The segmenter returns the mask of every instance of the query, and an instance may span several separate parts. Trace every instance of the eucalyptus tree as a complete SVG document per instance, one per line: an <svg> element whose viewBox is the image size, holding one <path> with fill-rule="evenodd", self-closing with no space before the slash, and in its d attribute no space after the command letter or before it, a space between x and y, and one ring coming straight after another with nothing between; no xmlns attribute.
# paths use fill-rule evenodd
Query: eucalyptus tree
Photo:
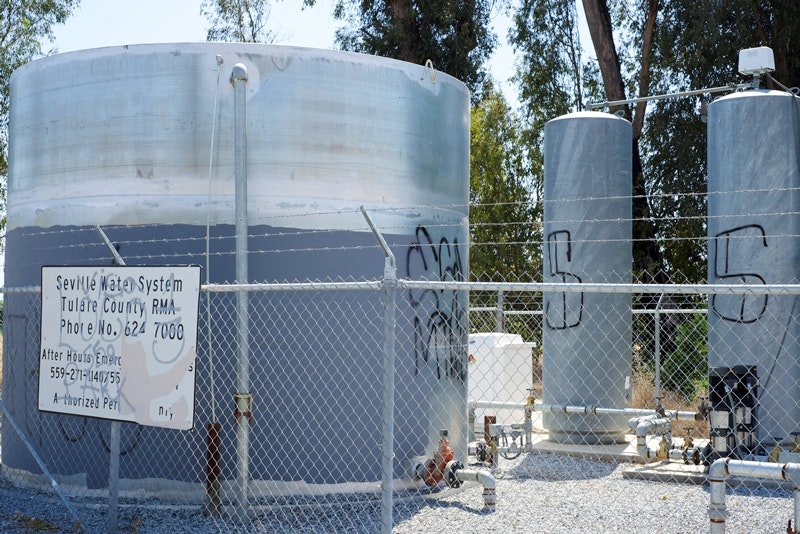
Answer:
<svg viewBox="0 0 800 534"><path fill-rule="evenodd" d="M756 2L749 0L581 0L592 43L579 42L575 0L519 0L510 39L519 54L517 80L532 144L541 144L541 129L546 120L567 112L581 110L585 101L615 100L717 86L742 81L735 71L739 49L764 45L774 48L777 80L788 86L798 83L799 57L793 53L800 39L800 3L787 0ZM705 156L706 134L701 114L711 97L705 96L610 107L608 111L621 111L633 126L632 194L634 271L642 281L702 281L705 277Z"/></svg>
<svg viewBox="0 0 800 534"><path fill-rule="evenodd" d="M470 131L471 142L470 159L470 267L473 277L478 280L533 280L541 272L541 226L539 222L541 215L541 204L536 202L535 188L531 183L530 161L520 121L501 93L488 84L483 99L472 108Z"/></svg>
<svg viewBox="0 0 800 534"><path fill-rule="evenodd" d="M484 84L488 77L486 62L496 45L496 38L490 29L490 17L493 3L489 0L337 0L333 16L345 24L336 31L336 42L342 49L398 59L409 62L423 64L430 60L436 69L447 73L463 81L473 94L473 102L478 101Z"/></svg>
<svg viewBox="0 0 800 534"><path fill-rule="evenodd" d="M207 41L239 42L258 43L272 43L276 37L275 33L269 29L267 25L270 9L270 4L268 0L203 0L201 4L201 13L209 21L211 25L207 32Z"/></svg>
<svg viewBox="0 0 800 534"><path fill-rule="evenodd" d="M43 48L43 43L54 41L53 26L64 23L78 6L80 0L0 0L0 176L5 178L8 173L7 151L10 78L13 71L30 61L50 52ZM3 213L0 228L5 228L5 200L6 186L4 178L0 190L0 209Z"/></svg>
<svg viewBox="0 0 800 534"><path fill-rule="evenodd" d="M776 71L771 76L783 86L800 85L800 57L791 52L800 45L800 3L789 1L754 2L746 0L717 0L698 2L670 0L661 7L654 37L652 93L667 93L679 90L695 90L748 81L736 69L740 49L767 45L774 51ZM653 103L648 114L642 140L647 187L652 199L653 215L659 222L659 239L669 244L663 247L664 261L670 270L683 273L689 281L704 281L706 276L705 214L706 210L706 128L703 120L706 107L714 95L707 94L698 97L666 100ZM773 80L764 80L764 87L779 88Z"/></svg>

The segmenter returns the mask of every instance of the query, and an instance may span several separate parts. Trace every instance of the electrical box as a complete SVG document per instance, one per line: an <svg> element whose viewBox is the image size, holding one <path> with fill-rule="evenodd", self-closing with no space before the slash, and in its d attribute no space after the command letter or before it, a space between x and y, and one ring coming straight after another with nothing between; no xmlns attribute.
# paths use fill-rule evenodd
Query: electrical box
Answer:
<svg viewBox="0 0 800 534"><path fill-rule="evenodd" d="M757 420L757 398L758 382L756 366L737 365L733 367L719 367L710 369L709 378L709 402L711 406L709 417L711 444L715 452L722 456L741 458L748 454L754 453L759 444L756 438Z"/></svg>
<svg viewBox="0 0 800 534"><path fill-rule="evenodd" d="M743 49L739 53L738 71L744 75L759 75L775 71L774 55L772 49L768 47L756 47L758 48Z"/></svg>

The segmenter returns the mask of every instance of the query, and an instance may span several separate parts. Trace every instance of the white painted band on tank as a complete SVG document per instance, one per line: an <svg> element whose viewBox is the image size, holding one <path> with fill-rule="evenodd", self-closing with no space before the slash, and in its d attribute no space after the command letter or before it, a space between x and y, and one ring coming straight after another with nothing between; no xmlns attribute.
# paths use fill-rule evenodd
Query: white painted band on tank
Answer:
<svg viewBox="0 0 800 534"><path fill-rule="evenodd" d="M225 67L240 63L248 68L248 163L249 211L252 221L322 211L357 211L361 203L375 209L408 206L450 206L437 214L456 224L467 218L469 182L469 92L461 82L440 72L433 81L424 66L359 54L281 46L232 43L197 43L124 46L80 51L40 59L17 70L12 77L9 154L8 227L101 224L205 224L209 182L209 160L213 109L217 109L217 129L211 171L211 222L223 222L232 216L233 178L233 90L226 75L220 81L218 107L213 106L217 84L217 55L223 56ZM297 218L301 227L332 228L330 219ZM364 228L362 218L352 217L358 229Z"/></svg>

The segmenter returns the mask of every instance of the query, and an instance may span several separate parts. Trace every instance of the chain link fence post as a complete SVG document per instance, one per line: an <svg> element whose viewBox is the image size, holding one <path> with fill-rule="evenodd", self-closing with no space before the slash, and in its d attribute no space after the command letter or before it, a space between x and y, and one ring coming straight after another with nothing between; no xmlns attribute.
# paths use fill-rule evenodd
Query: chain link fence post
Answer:
<svg viewBox="0 0 800 534"><path fill-rule="evenodd" d="M249 509L248 496L249 474L249 443L252 397L250 392L249 361L249 293L245 291L237 291L236 296L237 326L236 334L237 346L237 366L235 406L237 459L237 483L236 510L237 518L243 523L248 523ZM234 145L235 169L236 283L241 284L248 284L248 242L246 124L246 95L248 76L246 67L240 63L234 66L231 75L231 82L234 88Z"/></svg>
<svg viewBox="0 0 800 534"><path fill-rule="evenodd" d="M365 208L361 205L361 211L382 248L385 258L383 281L384 303L384 319L383 323L384 335L383 403L382 414L382 461L381 534L391 534L393 525L394 435L394 401L396 349L395 345L396 333L396 309L397 273L395 257L382 235L374 224Z"/></svg>

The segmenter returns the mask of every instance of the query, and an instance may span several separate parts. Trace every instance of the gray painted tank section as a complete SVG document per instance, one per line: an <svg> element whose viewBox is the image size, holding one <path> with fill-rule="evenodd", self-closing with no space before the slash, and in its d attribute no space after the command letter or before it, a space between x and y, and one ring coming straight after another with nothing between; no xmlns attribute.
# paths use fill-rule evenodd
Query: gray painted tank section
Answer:
<svg viewBox="0 0 800 534"><path fill-rule="evenodd" d="M760 90L737 93L720 98L709 105L708 126L708 284L797 284L800 280L800 243L797 214L800 209L799 111L800 99L784 92ZM709 304L709 367L758 366L758 439L769 444L775 438L789 439L792 432L800 431L800 409L796 401L800 396L800 321L800 304L796 295L712 295Z"/></svg>
<svg viewBox="0 0 800 534"><path fill-rule="evenodd" d="M250 218L249 271L251 281L379 279L384 259L357 208L365 204L398 257L398 277L439 279L466 277L469 143L469 96L464 84L439 72L434 82L421 66L358 54L263 45L205 43L114 47L53 56L24 66L12 76L6 287L38 285L40 265L102 265L110 262L92 227L103 225L129 265L205 263L205 224L211 213L211 282L234 280L232 88L226 79L234 63L248 67L248 205ZM320 306L298 302L296 293L269 293L253 299L251 310L264 306L265 314L251 317L251 355L272 365L251 365L256 420L250 438L259 453L250 460L254 480L333 484L380 481L381 331L364 333L367 326L340 312L351 309L381 310L378 292L353 291L314 295ZM396 383L395 474L401 479L414 455L433 454L441 429L447 428L458 459L466 461L467 422L466 413L467 300L463 293L422 291L399 295ZM108 422L36 411L35 362L24 356L38 340L38 304L23 295L9 295L5 302L7 359L4 368L4 399L50 466L60 476L84 477L87 487L106 487ZM122 479L153 478L202 483L205 463L205 425L209 420L208 340L200 327L195 430L184 432L124 425ZM224 443L233 443L230 393L234 376L217 371L215 387L227 396L217 399ZM3 468L38 473L14 433L3 433ZM224 57L211 176L208 172L218 53ZM216 296L214 321L232 323L233 296ZM309 311L328 308L336 317L310 322ZM233 478L234 459L224 456L222 477ZM230 353L218 365L231 369Z"/></svg>
<svg viewBox="0 0 800 534"><path fill-rule="evenodd" d="M631 244L631 124L613 115L595 112L581 112L560 117L548 122L545 127L544 239L543 264L545 282L586 283L630 283L632 259ZM544 404L597 405L607 407L625 407L630 405L631 353L631 295L565 292L544 294L543 349L543 400ZM612 416L591 416L544 413L544 425L554 441L576 443L605 443L622 441L627 424L624 418Z"/></svg>

